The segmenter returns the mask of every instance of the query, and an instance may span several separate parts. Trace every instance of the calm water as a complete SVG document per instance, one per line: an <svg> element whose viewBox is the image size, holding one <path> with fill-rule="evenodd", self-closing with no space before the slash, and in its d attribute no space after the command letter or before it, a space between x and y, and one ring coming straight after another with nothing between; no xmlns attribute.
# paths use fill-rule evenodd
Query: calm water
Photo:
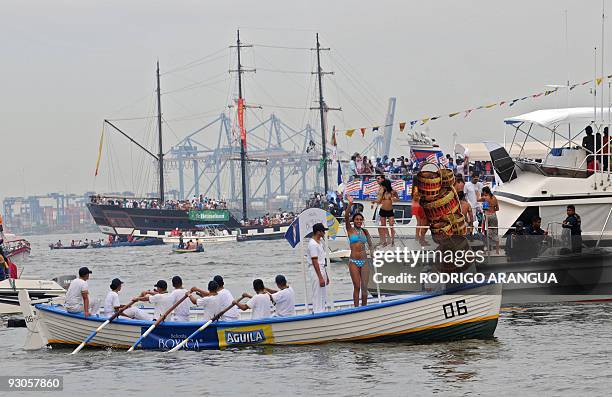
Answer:
<svg viewBox="0 0 612 397"><path fill-rule="evenodd" d="M22 350L26 329L7 329L4 318L0 323L0 375L64 375L64 393L86 392L88 396L129 395L238 395L390 395L609 395L612 384L612 304L553 305L512 308L503 312L494 340L413 345L393 344L337 344L313 346L257 348L219 351L165 353L140 351L129 355L122 351L85 349L76 356L69 355L70 349L51 349L32 352ZM260 277L270 286L276 273L285 274L301 299L303 292L301 266L294 252L285 241L226 244L207 247L204 254L172 255L170 246L85 250L49 251L47 244L61 238L65 242L70 236L30 236L33 250L22 277L50 278L59 275L75 273L79 266L87 265L94 271L89 287L94 296L104 297L111 278L120 277L125 283L121 296L123 302L141 290L151 288L158 278L169 280L175 274L181 275L187 287L194 285L203 287L214 274L223 274L228 289L235 295L251 290L252 279ZM350 298L351 286L346 267L339 265L331 268L335 299Z"/></svg>

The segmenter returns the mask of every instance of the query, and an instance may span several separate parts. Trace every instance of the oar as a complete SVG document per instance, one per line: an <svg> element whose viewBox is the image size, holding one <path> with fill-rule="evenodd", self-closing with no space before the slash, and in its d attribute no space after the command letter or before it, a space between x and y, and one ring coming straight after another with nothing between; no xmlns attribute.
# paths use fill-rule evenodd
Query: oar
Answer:
<svg viewBox="0 0 612 397"><path fill-rule="evenodd" d="M172 353L178 350L182 347L191 339L197 334L202 331L209 326L212 322L216 321L224 314L229 310L236 304L233 303L221 312L216 315L211 319L204 324L180 343L170 350L168 352ZM245 297L242 297L236 301L239 302Z"/></svg>
<svg viewBox="0 0 612 397"><path fill-rule="evenodd" d="M177 307L187 298L191 295L187 292L184 296L171 307L153 324L149 327L145 333L141 335L138 339L130 348L127 352L132 352L144 338L148 336L152 332L155 327L165 320L170 313Z"/></svg>
<svg viewBox="0 0 612 397"><path fill-rule="evenodd" d="M96 335L99 332L106 326L122 314L124 310L125 310L139 300L133 300L109 318L98 327L70 354L74 355L84 348L86 344L92 340Z"/></svg>

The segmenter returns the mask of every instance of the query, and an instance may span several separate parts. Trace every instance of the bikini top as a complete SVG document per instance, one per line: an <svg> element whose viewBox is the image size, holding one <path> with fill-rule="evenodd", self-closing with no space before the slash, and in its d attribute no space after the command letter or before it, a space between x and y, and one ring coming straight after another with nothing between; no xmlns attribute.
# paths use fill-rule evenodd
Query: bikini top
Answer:
<svg viewBox="0 0 612 397"><path fill-rule="evenodd" d="M349 236L349 240L350 244L357 243L357 242L364 243L364 245L367 241L367 238L363 232L363 230L359 229L358 233Z"/></svg>

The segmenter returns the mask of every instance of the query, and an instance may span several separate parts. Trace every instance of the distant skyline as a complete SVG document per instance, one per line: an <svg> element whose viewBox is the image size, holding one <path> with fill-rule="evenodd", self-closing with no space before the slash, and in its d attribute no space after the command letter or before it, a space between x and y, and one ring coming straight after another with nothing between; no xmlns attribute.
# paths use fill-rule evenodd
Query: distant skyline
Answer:
<svg viewBox="0 0 612 397"><path fill-rule="evenodd" d="M159 59L162 75L165 150L185 136L218 116L236 96L235 77L227 72L235 67L235 31L240 27L242 42L255 46L244 50L243 66L258 69L244 78L246 102L263 106L247 114L248 127L273 113L297 130L309 123L319 130L318 113L307 108L314 105L313 52L315 33L319 33L322 46L332 48L322 56L322 68L335 74L324 78L326 104L344 110L330 113L328 124L337 126L339 149L349 152L361 150L373 135L344 137L345 129L383 125L389 97L397 97L393 144L398 145L405 137L396 125L400 122L453 112L546 90L545 85L589 80L594 77L593 47L601 51L601 1L433 1L427 2L316 0L305 2L268 1L248 2L231 0L222 2L180 1L170 2L137 0L93 2L4 0L0 20L0 48L3 52L0 103L0 140L2 147L2 186L0 198L54 192L82 193L87 191L134 190L150 179L153 165L122 137L108 130L100 177L93 177L103 119L137 118L116 122L135 138L157 153L150 116L154 114L155 63ZM564 91L548 97L452 118L426 123L430 134L448 151L455 132L459 142L503 141L503 118L543 108L566 107L567 97ZM593 100L587 87L572 91L569 106L592 106ZM612 7L607 7L605 57L612 60ZM176 178L169 178L167 190L178 188ZM604 75L612 74L612 63L605 61ZM568 47L565 38L565 9L568 16ZM213 146L216 136L210 134L205 141ZM114 170L112 178L108 175L111 156ZM601 59L597 60L597 76L601 75Z"/></svg>

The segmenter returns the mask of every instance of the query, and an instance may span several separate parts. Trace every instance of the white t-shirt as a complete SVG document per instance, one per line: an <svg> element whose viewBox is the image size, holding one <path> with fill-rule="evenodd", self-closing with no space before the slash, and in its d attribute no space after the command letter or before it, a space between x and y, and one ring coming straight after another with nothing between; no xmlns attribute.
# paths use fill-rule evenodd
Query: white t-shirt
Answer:
<svg viewBox="0 0 612 397"><path fill-rule="evenodd" d="M217 295L205 296L207 297L198 298L196 302L197 306L203 308L203 320L206 321L210 320L221 311L223 310L220 305L220 301Z"/></svg>
<svg viewBox="0 0 612 397"><path fill-rule="evenodd" d="M269 295L266 293L262 294L257 294L252 297L246 304L252 311L251 320L257 319L271 317L272 313L271 308L271 301Z"/></svg>
<svg viewBox="0 0 612 397"><path fill-rule="evenodd" d="M78 307L83 305L82 292L88 291L88 282L80 278L75 278L77 279L72 280L67 291L65 295L65 307L69 309L77 309Z"/></svg>
<svg viewBox="0 0 612 397"><path fill-rule="evenodd" d="M115 308L120 306L119 296L117 292L116 292L112 290L110 291L109 291L105 299L104 308L104 314L106 317L110 317L114 315L115 313Z"/></svg>
<svg viewBox="0 0 612 397"><path fill-rule="evenodd" d="M295 316L295 294L292 288L290 286L271 295L273 300L275 303L276 312L276 316L281 317Z"/></svg>
<svg viewBox="0 0 612 397"><path fill-rule="evenodd" d="M174 303L174 297L170 294L166 293L160 294L153 295L149 296L149 302L154 303L154 319L158 319L162 316L171 308Z"/></svg>
<svg viewBox="0 0 612 397"><path fill-rule="evenodd" d="M174 309L173 314L173 321L181 321L185 322L189 321L189 316L191 304L191 300L187 297L179 306ZM174 304L183 298L188 291L185 289L175 289L169 294L172 296L173 300L172 304Z"/></svg>
<svg viewBox="0 0 612 397"><path fill-rule="evenodd" d="M470 204L471 208L477 208L481 205L477 200L476 192L480 193L482 191L483 185L481 182L475 184L470 181L466 181L464 188L464 191L466 199Z"/></svg>
<svg viewBox="0 0 612 397"><path fill-rule="evenodd" d="M307 252L308 262L312 267L312 257L317 257L319 265L321 268L325 266L326 262L326 253L324 248L322 244L317 243L315 239L311 238L309 242L307 248Z"/></svg>
<svg viewBox="0 0 612 397"><path fill-rule="evenodd" d="M233 296L229 290L224 288L218 292L219 306L220 304L221 311L232 305L233 300L234 300ZM222 321L234 321L239 320L239 312L238 307L234 306L219 318Z"/></svg>

